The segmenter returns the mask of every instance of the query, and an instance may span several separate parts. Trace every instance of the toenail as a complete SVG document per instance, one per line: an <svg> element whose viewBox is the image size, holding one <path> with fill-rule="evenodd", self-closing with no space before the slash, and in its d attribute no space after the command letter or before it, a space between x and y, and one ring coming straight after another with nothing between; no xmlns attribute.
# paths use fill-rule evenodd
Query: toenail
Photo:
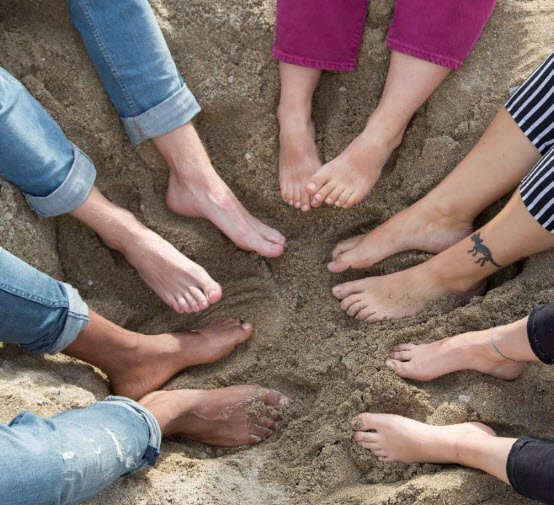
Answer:
<svg viewBox="0 0 554 505"><path fill-rule="evenodd" d="M387 360L386 363L386 365L389 369L394 370L396 366L393 360Z"/></svg>
<svg viewBox="0 0 554 505"><path fill-rule="evenodd" d="M320 200L322 198L321 194L317 193L319 194L317 194L314 196L314 200Z"/></svg>
<svg viewBox="0 0 554 505"><path fill-rule="evenodd" d="M252 326L250 323L244 323L240 326L245 330L247 330L253 327Z"/></svg>

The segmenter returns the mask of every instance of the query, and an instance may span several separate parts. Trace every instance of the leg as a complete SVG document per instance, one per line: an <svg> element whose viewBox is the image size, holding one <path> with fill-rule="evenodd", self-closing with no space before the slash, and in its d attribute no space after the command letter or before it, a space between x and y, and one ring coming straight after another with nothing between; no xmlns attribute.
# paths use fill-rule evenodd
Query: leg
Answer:
<svg viewBox="0 0 554 505"><path fill-rule="evenodd" d="M288 405L288 399L276 391L249 386L234 386L210 391L183 390L156 392L142 399L140 404L123 397L110 397L85 409L69 411L49 419L42 419L30 413L24 413L15 418L9 426L0 425L0 446L3 456L0 466L0 497L3 505L48 505L52 503L67 505L83 501L99 493L122 476L134 473L149 465L154 465L159 454L162 435L178 435L201 442L224 446L238 446L258 443L273 433L282 409Z"/></svg>
<svg viewBox="0 0 554 505"><path fill-rule="evenodd" d="M149 336L125 330L89 310L75 289L40 272L0 248L0 341L20 345L24 350L34 353L51 353L62 352L88 362L102 369L107 374L114 392L137 399L161 386L182 369L192 366L214 362L225 357L250 336L252 327L233 318L213 323L195 331Z"/></svg>
<svg viewBox="0 0 554 505"><path fill-rule="evenodd" d="M170 209L178 215L208 218L240 247L267 256L278 256L283 253L286 238L250 215L214 170L203 146L190 121L201 109L177 69L147 0L125 0L116 2L68 0L70 16L80 33L86 48L114 105L122 118L132 142L137 143L151 138L169 165L170 175L166 200Z"/></svg>
<svg viewBox="0 0 554 505"><path fill-rule="evenodd" d="M335 71L354 71L360 46L368 7L368 0L356 0L349 3L348 8L336 0L311 1L278 0L277 5L276 34L273 55L280 63L281 96L277 115L280 126L279 180L284 202L306 211L310 209L310 197L305 187L311 177L321 166L314 138L316 130L311 117L312 98L323 69Z"/></svg>
<svg viewBox="0 0 554 505"><path fill-rule="evenodd" d="M475 233L424 263L403 271L380 277L368 278L336 286L333 290L333 294L342 300L341 307L357 319L373 322L387 318L400 318L421 312L429 302L446 295L457 295L467 297L478 291L483 280L493 273L517 260L554 247L554 236L548 230L544 229L530 213L518 190L506 206L496 217ZM546 212L540 216L549 220L554 208L550 213Z"/></svg>
<svg viewBox="0 0 554 505"><path fill-rule="evenodd" d="M493 430L480 423L468 423L446 426L432 426L399 416L386 414L364 414L358 415L354 422L357 430L354 436L356 443L363 448L368 449L381 461L408 463L433 463L456 464L481 470L512 486L517 492L526 497L550 503L554 502L554 486L552 478L554 474L554 441L525 437L518 439L497 437Z"/></svg>
<svg viewBox="0 0 554 505"><path fill-rule="evenodd" d="M372 414L364 413L355 418L356 432L353 438L359 446L368 449L382 461L399 462L408 464L418 462L450 464L458 464L482 470L508 483L506 468L509 454L516 440L497 437L493 430L480 423L468 423L446 426L432 426L399 416L387 414Z"/></svg>
<svg viewBox="0 0 554 505"><path fill-rule="evenodd" d="M327 267L334 272L340 272L350 268L365 268L399 252L416 249L437 254L472 233L474 220L484 209L514 188L522 178L540 158L540 154L514 121L506 109L502 108L483 136L472 150L442 182L422 199L370 232L339 243L333 252L333 260Z"/></svg>
<svg viewBox="0 0 554 505"><path fill-rule="evenodd" d="M388 367L401 377L423 381L428 381L452 372L468 369L474 370L506 380L516 379L523 371L526 362L536 362L541 361L547 364L554 364L554 304L536 306L529 316L513 323L490 330L466 333L427 344L401 344L395 347L386 363Z"/></svg>
<svg viewBox="0 0 554 505"><path fill-rule="evenodd" d="M382 97L361 135L355 139L339 157L322 167L311 180L307 188L312 196L312 205L319 206L324 202L342 207L350 207L365 198L380 176L383 167L393 150L400 144L404 132L412 116L429 97L447 76L451 69L458 69L473 47L490 15L496 0L477 1L462 3L452 0L437 5L423 0L397 0L394 16L388 38L388 44L392 51L390 66Z"/></svg>
<svg viewBox="0 0 554 505"><path fill-rule="evenodd" d="M112 391L116 394L136 399L158 389L177 373L189 367L216 362L231 354L236 347L248 339L252 332L252 325L231 318L215 322L194 331L174 333L166 333L154 336L141 334L124 329L108 321L94 312L90 310L90 321L87 326L69 346L62 352L92 364L104 371L108 377Z"/></svg>
<svg viewBox="0 0 554 505"><path fill-rule="evenodd" d="M280 61L280 69L281 91L279 108L277 114L280 126L279 179L282 197L285 202L305 211L310 210L309 196L305 187L310 178L321 166L315 140L315 126L312 119L312 98L321 74L321 70L293 65Z"/></svg>
<svg viewBox="0 0 554 505"><path fill-rule="evenodd" d="M517 183L554 144L554 104L549 98L548 92L554 85L554 52L526 81L506 103L476 146L446 179L420 201L395 216L371 232L340 243L333 253L333 260L329 265L330 271L339 272L351 267L356 268L367 267L395 253L411 249L418 249L434 253L443 251L471 232L474 220L482 210L515 187Z"/></svg>
<svg viewBox="0 0 554 505"><path fill-rule="evenodd" d="M383 167L394 149L400 144L404 132L412 116L449 74L450 69L397 52L393 51L383 94L378 106L369 119L364 131L336 158L322 167L311 179L306 190L312 195L311 206L318 207L325 203L347 208L351 207L365 198L379 178Z"/></svg>
<svg viewBox="0 0 554 505"><path fill-rule="evenodd" d="M20 188L31 206L40 216L47 217L70 213L95 230L108 245L122 252L152 289L169 305L179 312L190 312L204 309L221 298L221 288L202 268L191 261L156 234L139 223L133 215L106 200L94 186L96 172L93 164L87 156L69 142L59 127L41 106L12 75L0 68L0 175Z"/></svg>

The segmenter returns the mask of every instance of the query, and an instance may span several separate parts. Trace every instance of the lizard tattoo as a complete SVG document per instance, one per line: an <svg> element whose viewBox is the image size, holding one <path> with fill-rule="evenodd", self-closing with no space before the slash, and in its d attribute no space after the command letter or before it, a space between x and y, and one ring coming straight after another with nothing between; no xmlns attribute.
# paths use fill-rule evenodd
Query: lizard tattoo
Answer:
<svg viewBox="0 0 554 505"><path fill-rule="evenodd" d="M484 266L486 262L490 262L495 266L502 269L502 266L496 263L493 258L491 250L484 244L484 240L480 237L480 232L475 232L471 237L471 239L474 243L474 247L470 250L466 252L470 253L474 257L479 254L480 255L475 262L481 266Z"/></svg>

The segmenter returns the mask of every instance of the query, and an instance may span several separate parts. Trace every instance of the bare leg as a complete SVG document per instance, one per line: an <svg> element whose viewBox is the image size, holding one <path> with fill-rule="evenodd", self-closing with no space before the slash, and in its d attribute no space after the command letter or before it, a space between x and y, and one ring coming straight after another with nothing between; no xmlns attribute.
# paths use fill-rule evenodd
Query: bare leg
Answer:
<svg viewBox="0 0 554 505"><path fill-rule="evenodd" d="M480 423L467 423L445 426L432 426L399 416L387 414L371 414L365 413L355 417L356 431L354 439L359 446L370 450L381 461L408 463L430 463L457 464L482 470L508 483L506 468L509 453L516 439L497 437L493 430Z"/></svg>
<svg viewBox="0 0 554 505"><path fill-rule="evenodd" d="M310 197L305 188L312 175L320 168L321 164L315 142L315 129L312 119L312 98L321 75L321 69L303 67L279 62L281 87L280 102L277 114L280 126L279 180L282 198L287 203L305 211L310 209Z"/></svg>
<svg viewBox="0 0 554 505"><path fill-rule="evenodd" d="M97 189L93 189L87 200L70 214L94 230L108 246L121 252L136 269L142 278L156 293L163 301L179 313L188 312L197 312L220 300L222 294L220 285L212 279L204 269L190 260L165 240L142 224L129 212L108 201Z"/></svg>
<svg viewBox="0 0 554 505"><path fill-rule="evenodd" d="M273 257L283 254L286 241L283 235L254 218L242 205L224 182L215 171L192 123L188 123L167 134L153 139L155 145L167 162L170 172L166 201L168 206L174 213L184 216L208 218L240 248L255 251L264 256Z"/></svg>
<svg viewBox="0 0 554 505"><path fill-rule="evenodd" d="M526 317L513 323L493 329L465 333L427 344L416 345L411 343L395 346L386 362L387 367L394 371L399 377L422 381L429 381L446 374L462 370L475 370L505 380L512 380L520 376L525 367L525 362L539 362L538 358L531 349L526 328L528 318ZM492 346L491 339L503 355L512 360L507 360Z"/></svg>
<svg viewBox="0 0 554 505"><path fill-rule="evenodd" d="M471 233L475 218L488 206L512 190L539 159L541 154L526 137L503 106L490 126L473 149L455 169L434 189L423 198L367 234L354 237L338 244L333 253L333 260L328 266L331 271L338 272L351 268L365 268L399 252L414 249L438 254Z"/></svg>
<svg viewBox="0 0 554 505"><path fill-rule="evenodd" d="M308 192L313 195L311 200L312 206L317 207L324 203L348 208L364 199L379 178L383 167L394 149L400 144L405 130L413 115L449 74L449 69L396 51L392 51L389 69L382 97L377 107L370 117L364 131L335 159L323 166L311 179L307 187Z"/></svg>
<svg viewBox="0 0 554 505"><path fill-rule="evenodd" d="M164 435L177 435L204 443L222 446L237 446L255 444L265 439L275 431L277 422L280 416L280 410L288 405L288 399L277 391L246 385L242 385L207 391L183 390L153 392L139 401L154 414Z"/></svg>
<svg viewBox="0 0 554 505"><path fill-rule="evenodd" d="M504 209L492 220L474 234L427 261L410 269L384 276L367 278L336 286L332 293L341 300L341 308L358 319L373 322L388 318L396 319L422 312L427 303L448 294L468 297L479 288L481 282L500 268L520 259L554 247L554 237L532 218L517 190Z"/></svg>
<svg viewBox="0 0 554 505"><path fill-rule="evenodd" d="M179 333L170 333L153 336L132 332L115 325L92 311L90 321L85 329L79 334L78 338L62 352L95 365L107 374L114 393L136 399L159 388L177 373L188 367L217 361L232 353L235 348L249 338L252 332L251 324L241 324L237 319L227 319L212 323L198 330Z"/></svg>

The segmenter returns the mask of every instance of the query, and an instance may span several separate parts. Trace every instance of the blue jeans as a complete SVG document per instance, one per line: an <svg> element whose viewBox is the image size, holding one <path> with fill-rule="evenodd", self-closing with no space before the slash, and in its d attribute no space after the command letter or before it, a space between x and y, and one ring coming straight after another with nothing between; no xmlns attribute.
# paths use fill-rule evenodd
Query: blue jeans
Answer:
<svg viewBox="0 0 554 505"><path fill-rule="evenodd" d="M20 413L8 426L0 424L0 504L5 505L66 505L80 502L97 494L123 475L130 474L156 462L161 441L161 432L156 419L141 405L124 397L110 397L85 409L77 409L49 418L41 418L29 412Z"/></svg>
<svg viewBox="0 0 554 505"><path fill-rule="evenodd" d="M177 69L147 0L67 0L70 16L80 33L85 46L110 98L121 117L132 143L163 135L190 121L201 109ZM0 68L0 176L16 185L25 195L30 206L41 216L48 217L67 213L79 207L87 198L93 186L96 175L94 165L88 157L67 139L57 124L19 82L5 70Z"/></svg>
<svg viewBox="0 0 554 505"><path fill-rule="evenodd" d="M139 404L127 398L111 397L86 409L75 410L47 419L41 418L31 413L21 413L8 426L0 425L0 505L63 505L77 503L96 494L121 476L140 470L146 465L155 463L161 442L161 432L157 421L149 411ZM74 341L87 324L89 318L87 305L83 302L77 290L42 273L0 247L0 342L18 344L24 349L34 353L52 353L61 351Z"/></svg>

